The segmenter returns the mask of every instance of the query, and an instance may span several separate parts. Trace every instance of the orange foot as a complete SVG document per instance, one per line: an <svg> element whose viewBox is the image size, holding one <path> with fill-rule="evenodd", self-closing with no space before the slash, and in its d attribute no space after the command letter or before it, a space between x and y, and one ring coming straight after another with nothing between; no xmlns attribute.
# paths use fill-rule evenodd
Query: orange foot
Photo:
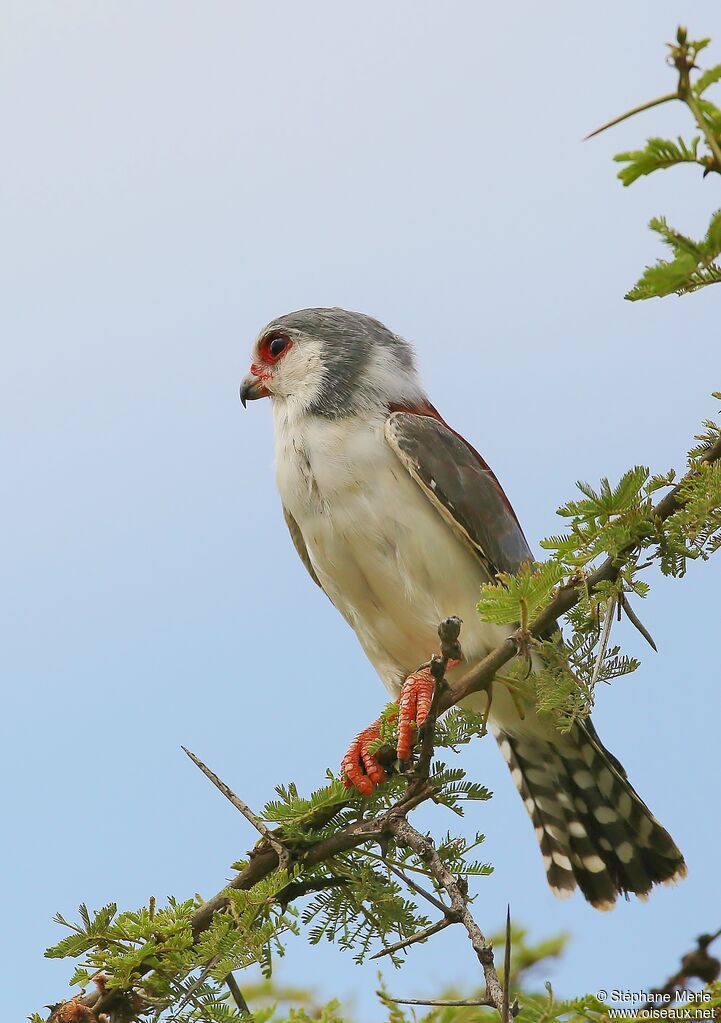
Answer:
<svg viewBox="0 0 721 1023"><path fill-rule="evenodd" d="M368 747L380 738L380 723L378 719L355 737L342 761L341 767L345 776L344 783L346 788L356 788L361 795L371 795L375 786L385 781L387 777L385 770L374 754L370 752Z"/></svg>
<svg viewBox="0 0 721 1023"><path fill-rule="evenodd" d="M399 700L399 712L397 746L397 757L400 762L409 760L418 730L426 720L431 704L434 686L430 666L426 665L407 677L403 684ZM355 788L363 795L370 795L376 786L387 779L386 770L374 754L369 751L369 746L378 740L380 733L378 720L354 738L342 762L342 770L345 775L344 782L347 788ZM449 660L449 668L460 662Z"/></svg>
<svg viewBox="0 0 721 1023"><path fill-rule="evenodd" d="M407 677L403 684L399 700L399 715L397 735L397 757L401 762L409 760L418 730L426 720L433 696L434 680L428 664Z"/></svg>

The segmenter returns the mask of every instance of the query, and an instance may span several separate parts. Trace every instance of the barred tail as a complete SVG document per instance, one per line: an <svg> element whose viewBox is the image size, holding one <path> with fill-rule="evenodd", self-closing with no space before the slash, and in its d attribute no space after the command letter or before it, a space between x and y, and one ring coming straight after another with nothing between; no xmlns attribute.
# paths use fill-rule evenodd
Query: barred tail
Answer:
<svg viewBox="0 0 721 1023"><path fill-rule="evenodd" d="M619 894L645 896L655 884L676 881L687 874L684 859L668 832L664 829L632 787L620 762L604 748L590 720L574 726L568 735L559 734L551 741L533 733L511 735L497 729L496 738L536 830L549 883L555 894L565 898L578 885L586 899L598 909L610 909Z"/></svg>

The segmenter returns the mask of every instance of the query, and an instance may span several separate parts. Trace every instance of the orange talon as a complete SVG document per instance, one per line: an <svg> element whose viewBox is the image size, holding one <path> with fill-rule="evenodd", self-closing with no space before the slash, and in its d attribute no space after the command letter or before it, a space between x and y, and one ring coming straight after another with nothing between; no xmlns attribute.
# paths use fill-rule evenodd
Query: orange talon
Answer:
<svg viewBox="0 0 721 1023"><path fill-rule="evenodd" d="M435 683L428 664L407 677L402 687L398 706L397 757L400 761L409 761L418 730L426 720L431 706ZM370 752L368 747L380 738L380 718L357 735L351 744L341 763L345 788L354 788L362 795L371 795L376 786L387 780L387 773L375 754ZM448 670L454 667L461 661L450 658L447 663ZM384 716L387 721L395 720L396 713L387 711Z"/></svg>
<svg viewBox="0 0 721 1023"><path fill-rule="evenodd" d="M426 719L430 708L435 684L428 665L407 677L403 684L399 701L399 711L397 751L399 761L407 761L410 757L418 729Z"/></svg>
<svg viewBox="0 0 721 1023"><path fill-rule="evenodd" d="M344 784L346 788L356 788L361 795L371 795L376 785L386 781L387 776L384 769L373 753L369 751L368 747L380 738L380 721L376 721L356 736L344 757L341 764L342 770L345 775Z"/></svg>

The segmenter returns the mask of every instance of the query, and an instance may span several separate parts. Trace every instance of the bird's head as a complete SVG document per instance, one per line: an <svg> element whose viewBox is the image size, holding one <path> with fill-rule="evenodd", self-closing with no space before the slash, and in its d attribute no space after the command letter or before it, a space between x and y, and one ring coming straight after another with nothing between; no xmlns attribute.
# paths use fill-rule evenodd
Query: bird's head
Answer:
<svg viewBox="0 0 721 1023"><path fill-rule="evenodd" d="M392 405L413 405L424 399L411 345L370 316L337 308L314 308L291 312L272 321L259 334L253 346L250 371L240 384L241 403L263 397L270 397L292 417L308 414L336 418L388 408Z"/></svg>

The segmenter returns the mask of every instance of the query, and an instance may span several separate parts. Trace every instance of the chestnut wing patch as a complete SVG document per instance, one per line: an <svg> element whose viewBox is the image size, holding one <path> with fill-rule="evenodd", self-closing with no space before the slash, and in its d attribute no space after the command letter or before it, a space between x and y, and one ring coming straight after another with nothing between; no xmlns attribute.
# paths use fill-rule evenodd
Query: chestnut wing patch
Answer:
<svg viewBox="0 0 721 1023"><path fill-rule="evenodd" d="M523 562L532 561L532 553L508 501L493 473L482 463L472 449L443 423L432 417L404 412L393 412L385 423L386 439L412 477L419 485L439 513L479 558L491 576L500 571L516 573Z"/></svg>

